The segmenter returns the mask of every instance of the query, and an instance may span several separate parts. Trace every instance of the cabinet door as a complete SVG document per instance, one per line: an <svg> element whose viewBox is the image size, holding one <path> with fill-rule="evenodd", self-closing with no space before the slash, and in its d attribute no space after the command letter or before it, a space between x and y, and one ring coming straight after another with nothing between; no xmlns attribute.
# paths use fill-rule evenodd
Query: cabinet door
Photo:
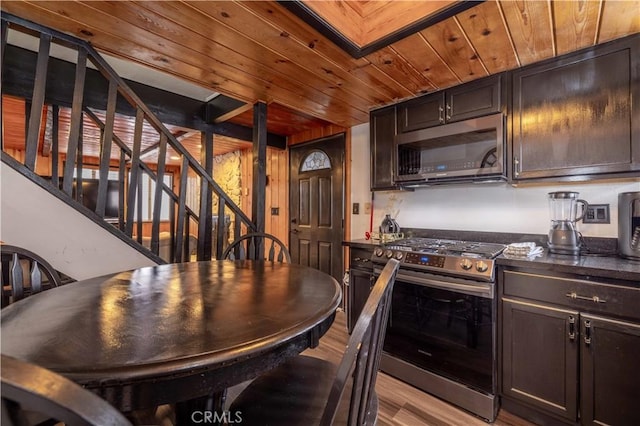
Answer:
<svg viewBox="0 0 640 426"><path fill-rule="evenodd" d="M348 328L350 334L364 306L369 295L374 282L373 277L371 273L355 269L351 269L349 279L350 290L349 299L350 302L348 316Z"/></svg>
<svg viewBox="0 0 640 426"><path fill-rule="evenodd" d="M370 112L370 139L371 161L371 190L383 189L391 189L395 188L393 180L393 162L396 155L393 155L394 145L394 139L396 135L396 110L394 106Z"/></svg>
<svg viewBox="0 0 640 426"><path fill-rule="evenodd" d="M398 132L401 133L430 127L444 123L444 92L438 92L433 94L410 100L398 105Z"/></svg>
<svg viewBox="0 0 640 426"><path fill-rule="evenodd" d="M502 331L503 335L502 358L502 394L571 421L577 420L577 403L578 345L577 341L578 321L578 312L522 302L508 299L502 299L503 314Z"/></svg>
<svg viewBox="0 0 640 426"><path fill-rule="evenodd" d="M516 179L569 176L624 172L640 169L640 144L636 121L640 110L632 98L638 94L637 37L621 43L616 43L518 70L513 75L513 151L514 175Z"/></svg>
<svg viewBox="0 0 640 426"><path fill-rule="evenodd" d="M583 424L636 425L640 425L640 369L638 369L638 357L640 353L640 325L583 314L581 318L582 335L581 360L581 415Z"/></svg>
<svg viewBox="0 0 640 426"><path fill-rule="evenodd" d="M498 74L489 78L485 78L478 81L450 89L446 91L445 121L452 122L500 112L502 108L502 75Z"/></svg>

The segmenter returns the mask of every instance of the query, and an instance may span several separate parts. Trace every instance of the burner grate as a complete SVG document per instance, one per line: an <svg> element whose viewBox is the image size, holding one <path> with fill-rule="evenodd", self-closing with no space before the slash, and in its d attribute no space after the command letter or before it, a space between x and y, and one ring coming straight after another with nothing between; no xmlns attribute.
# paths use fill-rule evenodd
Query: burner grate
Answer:
<svg viewBox="0 0 640 426"><path fill-rule="evenodd" d="M464 241L426 238L407 238L409 239L398 240L389 245L386 245L386 248L397 250L410 251L433 254L444 254L459 255L469 257L493 259L499 255L507 246L502 244Z"/></svg>

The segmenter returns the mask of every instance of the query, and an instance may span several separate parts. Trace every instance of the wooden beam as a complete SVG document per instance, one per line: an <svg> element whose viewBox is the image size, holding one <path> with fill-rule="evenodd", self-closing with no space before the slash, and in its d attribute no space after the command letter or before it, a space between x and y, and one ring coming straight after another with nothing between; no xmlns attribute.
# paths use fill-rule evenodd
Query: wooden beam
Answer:
<svg viewBox="0 0 640 426"><path fill-rule="evenodd" d="M253 105L249 104L245 104L235 109L224 114L219 116L212 121L215 123L220 123L225 122L236 116L241 114L247 111L252 108L253 108Z"/></svg>
<svg viewBox="0 0 640 426"><path fill-rule="evenodd" d="M154 114L164 123L199 131L204 131L210 128L214 133L246 141L252 141L252 128L228 122L221 122L214 124L207 124L202 117L202 111L206 109L206 103L129 80L122 79L139 97ZM31 100L34 83L32 70L36 65L37 55L33 52L11 45L6 45L6 58L3 62L2 93ZM75 64L55 58L50 58L47 75L56 83L46 86L45 103L63 106L71 106L74 83ZM97 70L87 69L84 96L84 106L103 111L107 109L107 100L104 94L108 92L108 81ZM123 97L117 97L116 112L123 115L135 116L136 110ZM286 137L269 132L268 137L268 146L286 149ZM233 112L233 110L225 112L221 110L216 114L221 115ZM232 102L227 102L230 107L237 108Z"/></svg>
<svg viewBox="0 0 640 426"><path fill-rule="evenodd" d="M143 159L153 154L160 146L160 141L149 146L142 151L139 158ZM189 132L181 130L174 133L172 133L176 140L180 141L194 134L194 132Z"/></svg>
<svg viewBox="0 0 640 426"><path fill-rule="evenodd" d="M266 161L267 133L266 129L267 119L267 104L260 101L253 106L253 182L252 195L252 220L256 227L257 232L265 232L265 203L266 181Z"/></svg>
<svg viewBox="0 0 640 426"><path fill-rule="evenodd" d="M251 108L251 104L246 103L220 94L212 99L206 102L204 116L205 121L208 123L221 122L227 120L220 120L221 117L241 108Z"/></svg>

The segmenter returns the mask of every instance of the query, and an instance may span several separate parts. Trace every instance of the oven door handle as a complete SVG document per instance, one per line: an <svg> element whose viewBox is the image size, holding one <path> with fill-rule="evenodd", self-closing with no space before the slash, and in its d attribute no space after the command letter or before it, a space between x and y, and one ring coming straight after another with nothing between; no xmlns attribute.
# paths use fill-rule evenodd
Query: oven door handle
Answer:
<svg viewBox="0 0 640 426"><path fill-rule="evenodd" d="M405 274L400 271L396 277L396 281L401 281L413 284L442 289L484 298L493 299L494 295L494 285L490 283L478 283L473 285L434 279ZM381 273L381 269L375 268L373 273L376 277Z"/></svg>

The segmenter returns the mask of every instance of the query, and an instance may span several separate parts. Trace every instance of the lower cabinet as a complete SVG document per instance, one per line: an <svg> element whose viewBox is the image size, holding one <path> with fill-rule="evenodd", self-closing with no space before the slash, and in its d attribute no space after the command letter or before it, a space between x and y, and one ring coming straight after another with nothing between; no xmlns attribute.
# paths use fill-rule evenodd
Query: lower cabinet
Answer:
<svg viewBox="0 0 640 426"><path fill-rule="evenodd" d="M366 302L374 283L373 272L373 268L370 260L373 254L373 249L350 248L349 277L349 288L347 298L348 302L347 311L347 326L350 334Z"/></svg>
<svg viewBox="0 0 640 426"><path fill-rule="evenodd" d="M578 319L578 312L536 305L524 302L512 301L503 299L502 331L503 335L503 394L522 401L571 421L577 420L577 409L578 391L576 386L578 370L578 348L576 327Z"/></svg>
<svg viewBox="0 0 640 426"><path fill-rule="evenodd" d="M581 415L583 424L640 425L640 374L638 366L638 360L640 356L640 325L584 314L581 318L582 335L580 388L581 396Z"/></svg>
<svg viewBox="0 0 640 426"><path fill-rule="evenodd" d="M562 278L515 271L505 271L501 276L501 395L504 400L516 402L525 408L524 416L532 412L541 413L560 422L589 425L640 425L640 370L637 365L640 348L640 288L600 284L579 279ZM621 320L613 316L633 306L638 317Z"/></svg>
<svg viewBox="0 0 640 426"><path fill-rule="evenodd" d="M374 282L372 272L362 271L363 270L350 269L350 298L351 302L349 307L348 326L349 333L351 332L364 306L369 295Z"/></svg>

